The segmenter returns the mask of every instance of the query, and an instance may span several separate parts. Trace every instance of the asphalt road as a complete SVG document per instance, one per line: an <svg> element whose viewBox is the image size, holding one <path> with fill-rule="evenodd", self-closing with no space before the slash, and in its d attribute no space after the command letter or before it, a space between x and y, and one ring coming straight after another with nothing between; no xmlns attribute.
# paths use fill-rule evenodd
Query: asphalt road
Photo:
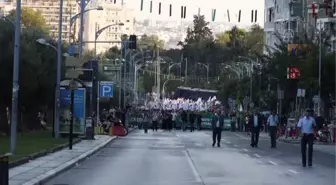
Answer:
<svg viewBox="0 0 336 185"><path fill-rule="evenodd" d="M328 154L315 152L314 168L302 168L300 162L298 146L282 143L278 143L278 148L274 149L269 148L269 142L267 138L260 139L259 148L250 148L248 137L234 133L228 132L223 132L222 148L212 148L211 133L206 131L192 133L179 131L173 132L164 132L152 133L151 131L147 134L137 130L132 132L129 136L115 140L106 147L90 158L73 168L49 181L46 185L161 185L285 185L289 184L302 185L314 185L318 184L329 185L335 185L335 156Z"/></svg>

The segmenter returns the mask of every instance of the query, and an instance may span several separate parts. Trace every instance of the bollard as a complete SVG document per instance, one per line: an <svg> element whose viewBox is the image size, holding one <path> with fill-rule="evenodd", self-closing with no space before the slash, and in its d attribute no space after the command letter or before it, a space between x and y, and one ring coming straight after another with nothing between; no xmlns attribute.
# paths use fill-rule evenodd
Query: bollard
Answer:
<svg viewBox="0 0 336 185"><path fill-rule="evenodd" d="M0 184L3 185L9 185L9 156L12 154L6 154L1 156L0 157Z"/></svg>

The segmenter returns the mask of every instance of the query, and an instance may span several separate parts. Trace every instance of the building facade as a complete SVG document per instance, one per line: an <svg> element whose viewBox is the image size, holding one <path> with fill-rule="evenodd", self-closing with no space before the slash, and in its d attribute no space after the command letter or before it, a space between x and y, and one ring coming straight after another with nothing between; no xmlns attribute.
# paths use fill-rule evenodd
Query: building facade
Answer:
<svg viewBox="0 0 336 185"><path fill-rule="evenodd" d="M60 5L58 0L22 0L21 4L23 8L24 7L28 7L33 9L36 11L40 11L42 15L43 15L50 30L50 36L57 39L58 35L59 11L59 5ZM79 12L79 7L76 0L65 0L63 6L63 13L62 36L62 40L66 41L70 41L70 35L74 31L70 32L70 18ZM0 14L6 15L12 10L16 8L16 1L8 1L6 2L0 2ZM76 27L77 24L73 24L73 28ZM77 23L78 21L74 22Z"/></svg>
<svg viewBox="0 0 336 185"><path fill-rule="evenodd" d="M264 37L264 41L265 47L272 48L281 41L278 38L279 36L286 41L292 43L294 37L301 37L306 34L301 34L307 32L309 37L312 32L317 33L321 29L326 31L329 30L333 32L332 30L335 25L336 21L334 13L333 4L336 0L330 1L327 9L326 7L325 0L265 0L265 6ZM335 38L333 35L330 41L335 45ZM312 8L312 3L316 4L316 8ZM315 17L312 13L316 13ZM265 50L264 50L266 55L266 48Z"/></svg>
<svg viewBox="0 0 336 185"><path fill-rule="evenodd" d="M115 46L119 48L121 47L121 39L123 35L130 35L135 33L135 19L134 10L126 8L121 5L112 3L114 2L107 1L99 1L93 2L91 6L99 6L103 7L103 11L90 11L85 14L84 33L84 41L85 45L84 47L86 51L91 51L96 50L97 54L104 52L111 48ZM95 38L96 32L101 30L104 29L99 36L95 45ZM94 3L99 3L95 5Z"/></svg>

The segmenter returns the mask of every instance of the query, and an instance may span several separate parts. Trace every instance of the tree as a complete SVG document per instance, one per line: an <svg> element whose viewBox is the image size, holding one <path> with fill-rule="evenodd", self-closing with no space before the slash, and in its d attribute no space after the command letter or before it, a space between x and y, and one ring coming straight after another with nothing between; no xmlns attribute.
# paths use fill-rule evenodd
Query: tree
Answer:
<svg viewBox="0 0 336 185"><path fill-rule="evenodd" d="M153 35L147 36L148 35L144 35L138 40L137 44L137 48L142 49L152 49L156 47L160 48L161 49L165 48L164 47L164 41L160 39L157 35Z"/></svg>
<svg viewBox="0 0 336 185"><path fill-rule="evenodd" d="M27 7L22 7L21 12L21 23L27 28L34 28L42 30L45 33L49 32L48 31L48 27L46 23L46 21L44 17L40 11L35 11L34 9ZM12 10L9 14L9 17L13 20L15 20L16 14L16 10Z"/></svg>
<svg viewBox="0 0 336 185"><path fill-rule="evenodd" d="M37 39L45 36L45 34L40 30L32 28L23 28L21 35L20 62L19 80L20 85L19 98L19 108L22 115L19 120L28 128L38 128L40 125L36 121L36 113L47 107L52 107L53 104L54 88L56 77L56 56L57 54L52 48L36 43ZM0 100L0 112L4 114L5 107L10 107L11 103L11 98L13 62L13 49L14 37L13 39L14 28L12 24L0 20L0 49L3 53L0 56L0 63L2 67L0 69L0 85L2 88ZM54 45L54 41L50 40L48 42ZM63 52L65 52L65 48L63 48Z"/></svg>
<svg viewBox="0 0 336 185"><path fill-rule="evenodd" d="M261 56L263 53L263 44L262 44L264 41L264 31L259 25L255 24L254 25L253 24L248 32L247 31L246 40L247 48L251 49L250 50L250 53L255 53L259 56Z"/></svg>

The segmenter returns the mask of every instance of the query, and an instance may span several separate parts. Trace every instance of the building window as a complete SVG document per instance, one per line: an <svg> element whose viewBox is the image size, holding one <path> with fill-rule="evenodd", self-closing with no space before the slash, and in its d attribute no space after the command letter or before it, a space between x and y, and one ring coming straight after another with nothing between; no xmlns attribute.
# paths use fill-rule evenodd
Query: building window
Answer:
<svg viewBox="0 0 336 185"><path fill-rule="evenodd" d="M115 28L115 32L119 31L118 30L116 26Z"/></svg>
<svg viewBox="0 0 336 185"><path fill-rule="evenodd" d="M126 20L126 22L130 22L130 20Z"/></svg>
<svg viewBox="0 0 336 185"><path fill-rule="evenodd" d="M118 39L116 34L115 36L115 40L117 40Z"/></svg>
<svg viewBox="0 0 336 185"><path fill-rule="evenodd" d="M129 28L126 28L126 30L129 30Z"/></svg>

